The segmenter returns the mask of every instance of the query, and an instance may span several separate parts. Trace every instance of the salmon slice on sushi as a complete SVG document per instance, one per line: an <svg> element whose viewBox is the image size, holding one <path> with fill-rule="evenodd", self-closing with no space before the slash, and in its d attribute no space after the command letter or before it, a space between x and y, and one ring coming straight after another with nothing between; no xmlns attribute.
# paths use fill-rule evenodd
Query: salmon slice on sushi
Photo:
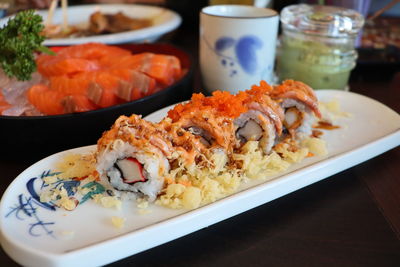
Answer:
<svg viewBox="0 0 400 267"><path fill-rule="evenodd" d="M265 84L260 84L260 86L252 86L255 88L259 88L259 90L266 90L272 99L278 103L284 111L283 127L285 133L289 134L292 138L301 136L302 135L309 136L312 132L312 125L316 117L320 119L321 114L318 108L318 100L312 88L305 84L299 81L287 80L272 88L265 89Z"/></svg>
<svg viewBox="0 0 400 267"><path fill-rule="evenodd" d="M120 116L109 131L105 132L98 142L97 159L97 170L100 174L101 180L108 185L116 194L121 196L126 192L128 196L141 197L145 197L152 201L154 201L158 194L163 189L165 176L170 171L170 166L168 158L171 157L173 150L172 145L167 136L166 132L161 129L154 124L146 121L136 114L129 117Z"/></svg>

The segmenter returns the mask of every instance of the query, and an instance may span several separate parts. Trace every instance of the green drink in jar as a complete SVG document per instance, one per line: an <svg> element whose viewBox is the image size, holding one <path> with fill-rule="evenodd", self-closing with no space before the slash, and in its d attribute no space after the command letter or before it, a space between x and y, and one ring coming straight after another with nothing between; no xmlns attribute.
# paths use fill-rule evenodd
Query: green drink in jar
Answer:
<svg viewBox="0 0 400 267"><path fill-rule="evenodd" d="M354 44L356 36L364 22L362 15L352 10L337 7L325 6L295 5L284 8L281 14L281 19L283 32L281 36L277 59L277 73L280 80L291 79L302 81L315 89L346 89L351 70L355 67L357 54L354 48Z"/></svg>

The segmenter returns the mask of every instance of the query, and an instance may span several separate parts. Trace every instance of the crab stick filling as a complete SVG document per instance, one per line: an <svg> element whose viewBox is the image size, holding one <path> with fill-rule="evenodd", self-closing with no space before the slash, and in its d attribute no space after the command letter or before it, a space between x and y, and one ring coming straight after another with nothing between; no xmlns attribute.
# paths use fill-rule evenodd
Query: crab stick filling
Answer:
<svg viewBox="0 0 400 267"><path fill-rule="evenodd" d="M120 176L124 183L131 184L133 184L137 182L145 182L148 180L145 175L144 172L143 166L137 159L130 157L126 158L117 160L114 166L120 172Z"/></svg>

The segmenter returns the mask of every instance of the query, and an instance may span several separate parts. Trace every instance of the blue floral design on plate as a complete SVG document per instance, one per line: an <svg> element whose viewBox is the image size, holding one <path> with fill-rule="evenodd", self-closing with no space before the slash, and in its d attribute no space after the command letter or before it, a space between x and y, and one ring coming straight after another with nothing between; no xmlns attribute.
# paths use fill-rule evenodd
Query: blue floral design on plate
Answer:
<svg viewBox="0 0 400 267"><path fill-rule="evenodd" d="M42 179L47 177L54 176L59 174L59 172L52 172L49 170L43 172L36 177L31 178L27 181L26 186L29 196L23 194L19 194L16 204L11 207L9 212L4 216L7 218L13 215L20 221L29 220L28 228L28 232L31 236L36 237L41 236L44 234L48 235L54 238L53 231L49 228L56 223L55 222L49 221L44 221L40 216L38 212L40 208L43 208L51 211L55 211L56 209L54 205L50 203L46 203L40 202L40 198L38 193L36 191L34 185L35 181L42 181L41 188L45 186Z"/></svg>
<svg viewBox="0 0 400 267"><path fill-rule="evenodd" d="M80 201L77 200L79 204L82 204L92 197L96 194L101 194L106 191L103 185L95 181L93 181L81 186L81 182L72 178L68 179L61 179L57 177L54 182L49 184L45 183L43 179L47 177L58 176L61 172L54 172L50 170L46 170L39 175L28 179L26 183L26 189L28 194L19 193L16 203L9 208L9 212L5 216L6 219L13 215L17 219L22 221L27 220L29 221L28 225L28 233L34 237L42 236L44 234L54 237L53 231L49 228L56 223L52 221L44 221L39 214L40 209L46 209L52 211L56 211L58 206L51 202L40 202L40 191L47 187L54 189L61 186L66 190L69 197L77 197L76 195L78 187L89 189L87 193L81 197Z"/></svg>
<svg viewBox="0 0 400 267"><path fill-rule="evenodd" d="M35 237L40 236L43 234L46 234L54 238L53 231L49 229L49 226L54 224L54 222L47 222L42 220L39 216L37 211L39 207L36 201L31 197L27 197L23 194L18 195L18 202L14 205L16 206L10 207L10 212L6 214L6 218L14 214L15 217L19 220L23 220L28 219L31 223L28 224L28 231L30 235Z"/></svg>

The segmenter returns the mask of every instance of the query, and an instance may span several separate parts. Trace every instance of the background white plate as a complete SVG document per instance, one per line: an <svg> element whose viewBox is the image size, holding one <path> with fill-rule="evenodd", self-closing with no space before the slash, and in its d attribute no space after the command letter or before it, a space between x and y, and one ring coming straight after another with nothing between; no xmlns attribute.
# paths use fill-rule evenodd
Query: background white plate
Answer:
<svg viewBox="0 0 400 267"><path fill-rule="evenodd" d="M87 24L90 15L96 11L112 14L122 11L127 16L134 18L155 18L153 26L137 30L118 33L76 38L46 39L43 44L47 46L67 45L80 44L90 42L99 42L109 44L118 44L132 42L151 42L155 41L163 35L177 28L181 23L181 17L174 11L161 7L130 4L102 4L98 5L86 5L72 6L68 7L68 21L69 25L80 24ZM56 9L53 19L53 23L58 24L62 23L62 13L60 8ZM45 23L48 13L47 11L37 11L38 14L42 16ZM0 20L0 27L6 24L9 18L9 17Z"/></svg>
<svg viewBox="0 0 400 267"><path fill-rule="evenodd" d="M337 123L342 128L332 131L326 131L322 137L327 141L329 153L324 157L314 157L305 159L302 163L293 165L287 172L268 181L258 180L241 185L239 192L208 205L191 211L169 209L153 205L149 208L153 213L139 216L136 204L131 202L124 202L122 210L107 209L92 202L85 203L72 212L67 212L61 209L53 211L41 207L27 190L28 181L39 177L48 170L66 153L72 152L79 153L94 150L94 146L79 148L59 153L44 159L31 166L17 177L5 192L0 203L0 242L4 249L14 260L23 265L36 266L94 266L106 264L180 237L275 199L332 175L382 153L400 144L400 115L382 104L365 96L343 91L326 90L316 92L321 101L339 100L343 110L351 113L353 117L340 119ZM125 228L117 229L111 225L111 216L126 217ZM148 116L148 120L157 121L164 117L168 107ZM73 236L62 234L72 232Z"/></svg>

